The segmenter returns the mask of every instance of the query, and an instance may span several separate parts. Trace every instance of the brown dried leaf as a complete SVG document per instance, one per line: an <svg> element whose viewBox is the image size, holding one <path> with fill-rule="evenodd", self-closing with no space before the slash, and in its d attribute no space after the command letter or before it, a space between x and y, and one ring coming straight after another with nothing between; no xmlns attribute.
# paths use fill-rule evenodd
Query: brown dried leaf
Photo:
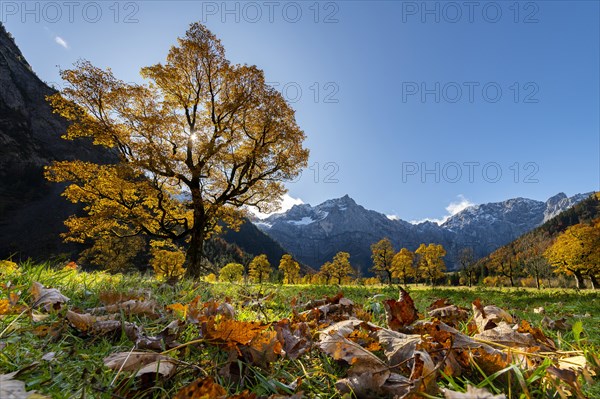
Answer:
<svg viewBox="0 0 600 399"><path fill-rule="evenodd" d="M212 377L208 377L204 378L201 378L195 381L183 388L179 390L173 399L211 399L216 398L218 399L227 397L227 392L223 387L216 383Z"/></svg>
<svg viewBox="0 0 600 399"><path fill-rule="evenodd" d="M517 332L522 333L530 333L540 346L540 350L547 352L556 350L556 346L553 340L549 338L543 333L541 329L532 326L529 322L525 320L521 320Z"/></svg>
<svg viewBox="0 0 600 399"><path fill-rule="evenodd" d="M494 305L482 306L480 299L476 299L472 304L474 315L474 319L478 327L479 333L483 333L486 330L494 328L501 322L512 323L513 319L509 313L502 309Z"/></svg>
<svg viewBox="0 0 600 399"><path fill-rule="evenodd" d="M311 335L307 323L302 322L291 325L289 319L283 319L274 325L274 328L277 333L277 337L281 344L286 357L295 360L309 350L312 345Z"/></svg>
<svg viewBox="0 0 600 399"><path fill-rule="evenodd" d="M89 314L81 314L68 310L66 316L67 319L73 327L82 332L86 332L90 330L93 326L96 321L96 317Z"/></svg>
<svg viewBox="0 0 600 399"><path fill-rule="evenodd" d="M42 306L46 311L50 311L52 309L59 309L65 303L69 301L69 298L61 294L59 290L52 288L45 288L42 284L38 282L34 282L32 285L31 291L34 301L32 307Z"/></svg>
<svg viewBox="0 0 600 399"><path fill-rule="evenodd" d="M546 316L545 315L541 322L543 327L550 330L567 331L571 330L573 326L569 323L568 323L566 318L562 318L555 320L553 320Z"/></svg>
<svg viewBox="0 0 600 399"><path fill-rule="evenodd" d="M470 385L467 385L466 393L458 392L447 389L443 389L445 399L506 399L506 396L504 394L494 395L485 389L483 388L477 388Z"/></svg>
<svg viewBox="0 0 600 399"><path fill-rule="evenodd" d="M144 366L137 371L135 376L140 377L146 374L159 374L164 377L168 378L174 375L177 367L177 363L171 359L161 359L151 363Z"/></svg>
<svg viewBox="0 0 600 399"><path fill-rule="evenodd" d="M150 301L128 300L129 301L109 305L105 306L87 309L86 312L92 313L118 313L122 312L126 315L145 315L154 317L158 316L155 310L157 305L155 301Z"/></svg>
<svg viewBox="0 0 600 399"><path fill-rule="evenodd" d="M27 392L25 389L25 383L21 381L13 379L19 372L13 372L8 374L0 374L0 398L13 399L24 399L29 397L32 392Z"/></svg>
<svg viewBox="0 0 600 399"><path fill-rule="evenodd" d="M247 348L243 348L243 352L245 352L253 364L266 368L268 364L277 360L282 353L282 346L277 337L277 331L264 331L261 333L256 335L249 344Z"/></svg>
<svg viewBox="0 0 600 399"><path fill-rule="evenodd" d="M421 342L421 335L408 335L387 329L382 329L374 333L375 334L384 350L384 353L388 360L389 366L394 368L404 364L413 357L418 343Z"/></svg>
<svg viewBox="0 0 600 399"><path fill-rule="evenodd" d="M467 310L459 307L455 305L447 305L449 306L440 307L430 310L428 313L430 317L439 319L441 321L447 324L455 327L459 325L459 323L468 320L469 316Z"/></svg>
<svg viewBox="0 0 600 399"><path fill-rule="evenodd" d="M347 339L336 331L331 333L331 335L321 335L319 346L321 350L329 355L336 360L343 360L352 366L347 373L351 376L358 376L362 374L368 374L373 381L374 386L381 387L390 375L388 366L380 359L371 352L363 348L356 343Z"/></svg>
<svg viewBox="0 0 600 399"><path fill-rule="evenodd" d="M398 301L392 300L385 300L384 303L388 326L391 330L398 331L402 329L402 328L411 324L418 319L418 314L414 302L408 293L400 286L400 297Z"/></svg>
<svg viewBox="0 0 600 399"><path fill-rule="evenodd" d="M479 334L476 334L473 338L477 340L491 341L505 346L514 347L529 347L536 346L537 342L530 333L520 333L514 330L506 323L502 322L497 326L491 329L488 329Z"/></svg>
<svg viewBox="0 0 600 399"><path fill-rule="evenodd" d="M135 351L130 352L123 352L113 353L104 359L104 365L113 370L118 370L122 368L123 371L136 371L147 365L160 361L167 361L172 359L159 353Z"/></svg>
<svg viewBox="0 0 600 399"><path fill-rule="evenodd" d="M99 299L105 306L124 302L131 300L143 300L145 296L139 293L131 292L126 293L119 291L103 291L99 293Z"/></svg>

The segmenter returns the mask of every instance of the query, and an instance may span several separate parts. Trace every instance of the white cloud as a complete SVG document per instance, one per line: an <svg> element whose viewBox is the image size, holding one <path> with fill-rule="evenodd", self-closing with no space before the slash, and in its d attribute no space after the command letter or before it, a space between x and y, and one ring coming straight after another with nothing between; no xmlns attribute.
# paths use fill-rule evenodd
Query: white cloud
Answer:
<svg viewBox="0 0 600 399"><path fill-rule="evenodd" d="M398 215L392 214L390 215L386 215L386 217L390 220L394 220L392 221L398 220L400 219Z"/></svg>
<svg viewBox="0 0 600 399"><path fill-rule="evenodd" d="M281 213L285 212L290 209L295 205L305 204L300 198L293 198L288 194L284 194L282 198L281 204L280 208L276 211L272 213L263 213L259 211L254 207L250 207L249 210L252 214L260 219L264 219L273 214L277 213Z"/></svg>
<svg viewBox="0 0 600 399"><path fill-rule="evenodd" d="M55 36L54 40L57 44L66 49L69 49L69 46L65 39L59 36Z"/></svg>
<svg viewBox="0 0 600 399"><path fill-rule="evenodd" d="M446 208L447 214L440 219L432 218L427 218L420 220L416 221L412 221L409 223L416 224L422 223L427 221L435 223L440 225L447 221L451 217L457 214L463 210L475 204L470 201L461 194L457 196L459 201L452 201Z"/></svg>

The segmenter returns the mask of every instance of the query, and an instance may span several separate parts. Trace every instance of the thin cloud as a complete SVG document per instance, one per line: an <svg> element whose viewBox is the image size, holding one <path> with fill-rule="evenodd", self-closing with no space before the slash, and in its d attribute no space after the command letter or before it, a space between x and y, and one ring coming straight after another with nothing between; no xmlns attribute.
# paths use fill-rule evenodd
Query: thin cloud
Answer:
<svg viewBox="0 0 600 399"><path fill-rule="evenodd" d="M55 36L54 40L57 44L66 49L69 49L69 46L66 40L59 36Z"/></svg>
<svg viewBox="0 0 600 399"><path fill-rule="evenodd" d="M412 224L417 224L429 221L440 225L444 223L451 217L457 214L467 208L476 204L470 201L461 194L456 197L458 197L458 201L452 201L449 205L445 207L447 214L440 219L432 218L426 218L421 220L415 221L411 221Z"/></svg>

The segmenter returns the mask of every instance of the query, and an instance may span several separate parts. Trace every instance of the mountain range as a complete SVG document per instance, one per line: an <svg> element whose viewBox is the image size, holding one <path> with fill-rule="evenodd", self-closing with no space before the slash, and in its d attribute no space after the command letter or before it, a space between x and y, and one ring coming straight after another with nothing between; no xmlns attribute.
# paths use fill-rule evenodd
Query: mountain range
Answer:
<svg viewBox="0 0 600 399"><path fill-rule="evenodd" d="M450 217L441 225L431 222L414 224L398 219L393 220L382 214L359 205L347 195L343 197L326 201L314 207L309 204L296 205L286 212L272 215L262 220L253 220L256 226L277 241L300 261L315 269L319 269L322 264L330 260L339 251L350 252L352 265L363 275L368 275L371 262L370 245L385 237L389 238L397 251L403 247L414 250L422 243L440 243L447 249L446 263L449 270L455 269L458 252L464 247L471 247L477 257L482 257L531 230L588 197L592 193L570 196L560 193L543 202L525 198L515 198L500 202L471 206Z"/></svg>

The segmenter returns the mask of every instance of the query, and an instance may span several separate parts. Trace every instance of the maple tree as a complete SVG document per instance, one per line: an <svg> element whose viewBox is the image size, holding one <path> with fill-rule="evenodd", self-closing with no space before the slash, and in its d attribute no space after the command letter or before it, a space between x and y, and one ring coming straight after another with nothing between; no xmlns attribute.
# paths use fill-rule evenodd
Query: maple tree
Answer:
<svg viewBox="0 0 600 399"><path fill-rule="evenodd" d="M255 206L266 212L275 210L284 191L283 181L294 178L307 163L308 151L302 145L305 135L296 122L293 110L280 93L265 83L264 73L254 66L232 64L226 58L222 43L204 26L195 22L170 50L165 62L142 68L141 73L147 84L127 83L116 78L110 69L103 70L86 61L77 62L74 69L60 71L67 88L49 98L54 110L71 122L65 135L66 139L88 138L118 155L120 163L102 165L80 161L55 162L45 173L50 181L70 183L63 194L71 202L85 204L86 215L70 217L66 222L69 231L65 239L82 243L108 237L147 236L156 240L188 241L185 260L187 276L198 277L206 268L203 264L203 243L211 234L220 232L222 223L234 228L240 224L244 207Z"/></svg>
<svg viewBox="0 0 600 399"><path fill-rule="evenodd" d="M406 287L408 279L416 276L416 271L414 267L414 262L415 254L411 251L403 247L392 259L392 277L401 279Z"/></svg>
<svg viewBox="0 0 600 399"><path fill-rule="evenodd" d="M300 277L300 265L293 259L291 255L287 254L284 254L281 259L279 265L279 270L284 273L284 284L293 284L297 283Z"/></svg>
<svg viewBox="0 0 600 399"><path fill-rule="evenodd" d="M341 284L343 279L354 273L354 269L352 268L349 260L350 258L350 254L346 252L338 252L333 258L332 262L326 262L321 268L320 272L326 278L326 282L332 279L337 280L337 284Z"/></svg>
<svg viewBox="0 0 600 399"><path fill-rule="evenodd" d="M598 288L598 278L600 278L600 245L600 218L596 218L591 224L583 223L579 223L571 226L558 236L554 242L544 253L550 263L555 267L555 271L562 272L575 277L578 288L585 288L584 276L590 279L593 288Z"/></svg>
<svg viewBox="0 0 600 399"><path fill-rule="evenodd" d="M244 272L244 266L238 263L229 263L220 270L219 275L219 279L222 281L234 282L240 280Z"/></svg>
<svg viewBox="0 0 600 399"><path fill-rule="evenodd" d="M419 255L418 264L418 272L426 277L429 281L431 285L435 285L436 280L444 276L444 271L446 270L445 263L442 258L446 255L446 251L441 244L435 244L431 243L427 245L421 244L414 253Z"/></svg>
<svg viewBox="0 0 600 399"><path fill-rule="evenodd" d="M261 283L269 278L271 271L272 271L271 266L266 255L262 254L252 259L249 265L249 277L254 281Z"/></svg>
<svg viewBox="0 0 600 399"><path fill-rule="evenodd" d="M379 241L371 245L371 250L372 254L371 257L373 261L373 265L372 269L377 275L382 276L391 284L392 280L392 262L395 252L391 242L388 238L384 238Z"/></svg>
<svg viewBox="0 0 600 399"><path fill-rule="evenodd" d="M459 270L464 276L466 280L469 287L471 287L476 277L477 266L473 249L471 247L462 248L459 252L458 257Z"/></svg>

